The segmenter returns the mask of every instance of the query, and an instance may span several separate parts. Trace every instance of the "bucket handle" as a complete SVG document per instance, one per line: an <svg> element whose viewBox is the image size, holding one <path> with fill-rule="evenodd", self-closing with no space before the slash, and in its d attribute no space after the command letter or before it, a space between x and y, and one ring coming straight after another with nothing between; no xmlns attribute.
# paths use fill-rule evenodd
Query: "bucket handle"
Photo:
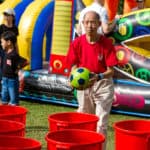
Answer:
<svg viewBox="0 0 150 150"><path fill-rule="evenodd" d="M58 130L59 130L63 127L64 128L68 128L69 126L69 124L63 123L57 123L56 125Z"/></svg>
<svg viewBox="0 0 150 150"><path fill-rule="evenodd" d="M58 145L57 143L56 148L58 150L70 150L70 147L66 145L67 146L62 145Z"/></svg>
<svg viewBox="0 0 150 150"><path fill-rule="evenodd" d="M148 135L146 139L147 150L149 150L150 146L149 148L150 144L150 135Z"/></svg>

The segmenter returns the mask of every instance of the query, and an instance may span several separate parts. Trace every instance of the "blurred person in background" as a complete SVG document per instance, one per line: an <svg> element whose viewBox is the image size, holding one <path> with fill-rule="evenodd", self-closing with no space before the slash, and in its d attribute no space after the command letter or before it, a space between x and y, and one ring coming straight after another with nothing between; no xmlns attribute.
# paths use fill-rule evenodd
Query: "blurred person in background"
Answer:
<svg viewBox="0 0 150 150"><path fill-rule="evenodd" d="M145 0L136 0L137 4L137 7L133 8L132 11L140 10L145 8Z"/></svg>
<svg viewBox="0 0 150 150"><path fill-rule="evenodd" d="M112 31L116 24L116 20L120 16L116 16L116 19L115 19L110 23L109 22L108 12L107 11L105 7L104 8L105 0L94 0L94 2L92 4L85 8L80 12L79 21L76 32L77 32L78 35L81 35L85 33L85 31L82 21L83 23L83 18L87 11L88 12L90 10L92 10L99 14L99 15L101 18L101 26L99 27L97 32L101 34L107 34Z"/></svg>

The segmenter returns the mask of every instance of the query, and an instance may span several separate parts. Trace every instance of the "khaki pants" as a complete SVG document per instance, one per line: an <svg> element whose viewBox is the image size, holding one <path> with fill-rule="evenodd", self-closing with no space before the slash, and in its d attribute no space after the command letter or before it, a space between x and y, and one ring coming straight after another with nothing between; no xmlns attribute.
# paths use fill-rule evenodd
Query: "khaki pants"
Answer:
<svg viewBox="0 0 150 150"><path fill-rule="evenodd" d="M113 100L114 94L114 88L112 78L108 79L103 79L97 82L91 87L85 90L78 90L77 93L77 97L79 106L78 108L78 112L88 113L95 114L99 117L99 120L97 126L97 132L105 135L105 139L107 137L107 133L108 119L110 112ZM106 139L105 142L103 146L103 150L107 149L106 148Z"/></svg>

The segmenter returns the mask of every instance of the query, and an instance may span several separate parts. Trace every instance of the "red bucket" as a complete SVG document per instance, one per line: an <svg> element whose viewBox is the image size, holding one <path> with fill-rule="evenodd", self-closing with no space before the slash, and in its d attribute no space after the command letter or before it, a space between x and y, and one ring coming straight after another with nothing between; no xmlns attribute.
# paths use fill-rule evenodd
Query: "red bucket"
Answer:
<svg viewBox="0 0 150 150"><path fill-rule="evenodd" d="M16 121L20 122L24 124L26 123L26 119L27 109L23 107L19 106L2 105L0 105L0 119L4 119Z"/></svg>
<svg viewBox="0 0 150 150"><path fill-rule="evenodd" d="M132 150L150 150L150 121L146 120L126 120L124 121L117 122L114 124L115 134L115 150L127 150L125 149Z"/></svg>
<svg viewBox="0 0 150 150"><path fill-rule="evenodd" d="M103 143L105 139L103 135L101 134L99 134L93 131L77 129L65 129L65 130L50 132L46 135L47 146L47 150L102 150L102 143Z"/></svg>
<svg viewBox="0 0 150 150"><path fill-rule="evenodd" d="M38 141L33 139L27 138L16 136L0 136L0 150L41 150L41 143Z"/></svg>
<svg viewBox="0 0 150 150"><path fill-rule="evenodd" d="M0 135L5 135L20 136L24 136L25 134L25 125L22 123L14 121L6 120L0 120Z"/></svg>
<svg viewBox="0 0 150 150"><path fill-rule="evenodd" d="M99 119L97 116L90 114L85 113L71 112L66 112L62 113L58 113L50 115L49 116L48 118L49 122L49 131L56 131L66 129L76 128L77 129L85 129L93 131L96 131L97 123Z"/></svg>

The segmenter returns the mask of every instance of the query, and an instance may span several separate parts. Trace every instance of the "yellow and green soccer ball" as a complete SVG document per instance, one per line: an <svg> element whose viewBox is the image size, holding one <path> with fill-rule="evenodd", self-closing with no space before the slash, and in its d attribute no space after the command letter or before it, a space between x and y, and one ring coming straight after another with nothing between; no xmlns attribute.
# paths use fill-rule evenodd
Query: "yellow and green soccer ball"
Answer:
<svg viewBox="0 0 150 150"><path fill-rule="evenodd" d="M75 69L71 72L70 77L70 82L71 86L77 89L83 89L87 88L87 87L89 83L90 76L90 72L87 68L81 67Z"/></svg>

